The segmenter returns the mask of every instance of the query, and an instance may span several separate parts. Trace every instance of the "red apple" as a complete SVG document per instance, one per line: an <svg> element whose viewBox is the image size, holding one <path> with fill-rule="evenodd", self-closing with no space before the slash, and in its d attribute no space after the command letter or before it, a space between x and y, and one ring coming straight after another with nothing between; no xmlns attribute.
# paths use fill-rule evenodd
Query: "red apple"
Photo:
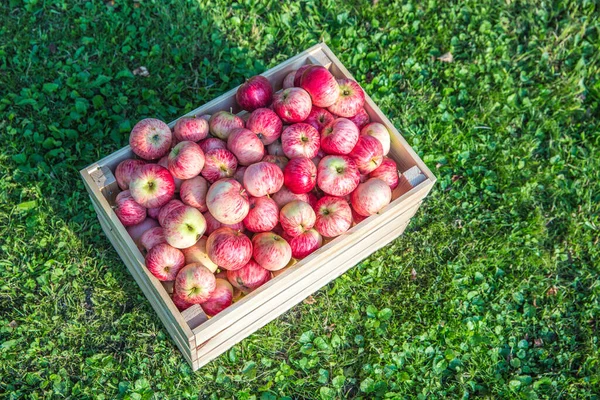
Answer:
<svg viewBox="0 0 600 400"><path fill-rule="evenodd" d="M309 201L309 195L305 193L303 194L296 194L292 192L284 185L280 190L270 197L275 201L279 208L281 208L290 202L296 200L307 202Z"/></svg>
<svg viewBox="0 0 600 400"><path fill-rule="evenodd" d="M158 216L158 221L161 226L163 226L166 217L170 212L179 207L184 206L184 203L177 199L172 199L160 209Z"/></svg>
<svg viewBox="0 0 600 400"><path fill-rule="evenodd" d="M225 140L227 140L232 130L238 128L244 128L244 121L238 116L226 111L219 111L212 115L209 121L209 125L210 133L216 137Z"/></svg>
<svg viewBox="0 0 600 400"><path fill-rule="evenodd" d="M277 165L267 162L259 162L248 166L245 172L243 180L243 184L249 194L255 197L259 197L275 193L282 188L284 178L283 173Z"/></svg>
<svg viewBox="0 0 600 400"><path fill-rule="evenodd" d="M233 178L241 184L243 184L243 178L245 171L247 167L243 166L237 168Z"/></svg>
<svg viewBox="0 0 600 400"><path fill-rule="evenodd" d="M201 264L197 263L193 263L185 266L180 270L175 279L174 292L174 297L177 296L189 303L196 304L201 304L208 300L211 294L216 289L216 279L211 271Z"/></svg>
<svg viewBox="0 0 600 400"><path fill-rule="evenodd" d="M166 155L160 159L157 163L159 165L167 169L168 169L168 155ZM173 176L173 178L175 185L175 192L178 193L182 182L183 182L183 180Z"/></svg>
<svg viewBox="0 0 600 400"><path fill-rule="evenodd" d="M146 218L147 213L146 208L136 202L128 189L119 193L116 198L114 211L121 222L125 227L136 225L144 221Z"/></svg>
<svg viewBox="0 0 600 400"><path fill-rule="evenodd" d="M263 76L258 75L249 79L239 87L236 93L236 99L241 108L249 112L251 112L259 108L268 106L271 102L273 97L273 89L269 80Z"/></svg>
<svg viewBox="0 0 600 400"><path fill-rule="evenodd" d="M301 79L303 74L305 70L315 65L316 64L306 64L302 66L295 72L293 86L298 87L300 87Z"/></svg>
<svg viewBox="0 0 600 400"><path fill-rule="evenodd" d="M166 241L173 247L181 249L189 247L195 244L202 236L206 229L206 222L201 212L196 208L188 206L181 206L168 213L164 220L163 228Z"/></svg>
<svg viewBox="0 0 600 400"><path fill-rule="evenodd" d="M341 197L349 194L358 186L360 179L360 174L353 160L347 156L325 156L320 162L317 169L317 185L322 191L330 195Z"/></svg>
<svg viewBox="0 0 600 400"><path fill-rule="evenodd" d="M383 160L380 166L378 167L369 174L369 178L377 178L382 180L387 183L393 191L398 185L399 181L399 176L396 163L391 159L387 157L383 157Z"/></svg>
<svg viewBox="0 0 600 400"><path fill-rule="evenodd" d="M265 152L263 143L261 141L252 131L244 128L238 128L231 131L230 135L227 142L227 147L237 158L240 165L246 166L259 161L263 158Z"/></svg>
<svg viewBox="0 0 600 400"><path fill-rule="evenodd" d="M318 249L322 244L323 240L320 234L314 229L310 229L295 237L289 237L284 234L284 238L288 241L292 250L292 257L298 259L304 258Z"/></svg>
<svg viewBox="0 0 600 400"><path fill-rule="evenodd" d="M235 270L241 268L248 263L252 255L252 244L249 238L241 232L229 228L221 227L209 235L206 245L207 253L210 259L221 268L228 270Z"/></svg>
<svg viewBox="0 0 600 400"><path fill-rule="evenodd" d="M322 129L321 134L321 147L324 152L328 154L332 154L345 155L351 152L359 139L360 133L356 125L346 118L337 118Z"/></svg>
<svg viewBox="0 0 600 400"><path fill-rule="evenodd" d="M153 160L158 159L165 155L169 151L172 141L172 134L171 130L165 122L152 118L148 118L138 122L131 131L129 139L130 146L133 152L140 157L146 160Z"/></svg>
<svg viewBox="0 0 600 400"><path fill-rule="evenodd" d="M277 93L273 97L273 109L284 122L292 123L301 122L307 118L311 110L312 104L310 96L305 90L297 87L289 88Z"/></svg>
<svg viewBox="0 0 600 400"><path fill-rule="evenodd" d="M227 149L227 145L225 141L218 138L212 137L210 137L203 140L198 143L201 148L205 154L212 150L221 149Z"/></svg>
<svg viewBox="0 0 600 400"><path fill-rule="evenodd" d="M214 273L218 268L217 264L216 264L208 257L207 246L206 248L207 241L207 237L203 236L193 245L187 248L181 250L185 257L185 261L186 265L193 263L199 263L203 265L207 268Z"/></svg>
<svg viewBox="0 0 600 400"><path fill-rule="evenodd" d="M119 163L115 171L114 175L118 185L121 190L127 190L133 173L141 166L146 164L146 161L138 159L126 159Z"/></svg>
<svg viewBox="0 0 600 400"><path fill-rule="evenodd" d="M137 203L147 208L159 207L165 204L174 197L175 189L175 182L170 172L165 168L156 164L146 164L138 168L133 174L130 183L130 189L131 195Z"/></svg>
<svg viewBox="0 0 600 400"><path fill-rule="evenodd" d="M312 126L319 132L327 125L335 119L333 115L330 112L323 108L317 107L313 105L310 113L304 122Z"/></svg>
<svg viewBox="0 0 600 400"><path fill-rule="evenodd" d="M227 279L233 286L245 293L248 293L254 290L271 279L271 272L263 268L255 261L251 259L245 266L237 270L227 270Z"/></svg>
<svg viewBox="0 0 600 400"><path fill-rule="evenodd" d="M289 73L286 76L283 81L283 89L286 89L294 86L294 80L296 72L296 70L294 70Z"/></svg>
<svg viewBox="0 0 600 400"><path fill-rule="evenodd" d="M205 118L187 117L181 117L175 124L173 130L173 134L176 140L181 141L188 141L197 142L206 138L209 133L209 127L208 122Z"/></svg>
<svg viewBox="0 0 600 400"><path fill-rule="evenodd" d="M173 176L183 180L192 178L200 174L204 166L205 161L205 157L203 152L199 145L194 142L188 141L182 141L175 146L169 154L168 161L168 168Z"/></svg>
<svg viewBox="0 0 600 400"><path fill-rule="evenodd" d="M361 214L356 213L356 212L352 207L352 212L353 220L355 224L358 224L364 220L368 218L368 217L360 215Z"/></svg>
<svg viewBox="0 0 600 400"><path fill-rule="evenodd" d="M315 157L319 150L320 142L319 132L311 125L304 123L299 123L288 126L282 133L281 140L284 154L290 159L303 157L307 158L311 158Z"/></svg>
<svg viewBox="0 0 600 400"><path fill-rule="evenodd" d="M128 233L139 249L142 250L143 246L141 242L141 237L146 231L159 226L159 223L155 219L151 218L147 218L139 224L127 227L126 229Z"/></svg>
<svg viewBox="0 0 600 400"><path fill-rule="evenodd" d="M337 82L334 76L330 73L328 69L319 65L313 65L305 70L300 77L300 87L308 92L312 100L312 104L318 107L328 107L333 105L337 100L340 94L340 90Z"/></svg>
<svg viewBox="0 0 600 400"><path fill-rule="evenodd" d="M203 212L207 211L206 200L206 195L208 190L209 184L206 179L200 176L196 176L196 177L183 181L180 190L180 196L183 203L196 208L200 211Z"/></svg>
<svg viewBox="0 0 600 400"><path fill-rule="evenodd" d="M326 155L322 150L323 149L319 149L319 151L316 156L311 159L311 160L316 167L318 167L318 165L321 159Z"/></svg>
<svg viewBox="0 0 600 400"><path fill-rule="evenodd" d="M248 195L240 183L235 180L230 178L226 178L218 181L211 185L207 194L207 205L210 212L215 219L224 224L235 224L240 222L247 216L249 209Z"/></svg>
<svg viewBox="0 0 600 400"><path fill-rule="evenodd" d="M265 146L270 144L280 137L282 130L282 121L275 112L267 108L258 108L252 112L246 123L246 128L255 133Z"/></svg>
<svg viewBox="0 0 600 400"><path fill-rule="evenodd" d="M330 238L336 237L345 232L350 228L353 219L351 208L347 202L343 198L331 196L324 196L316 203L315 207L316 217L315 228L322 236Z"/></svg>
<svg viewBox="0 0 600 400"><path fill-rule="evenodd" d="M202 115L197 114L193 117L197 118L201 118L207 121L208 122L210 120L211 116L211 114L200 114Z"/></svg>
<svg viewBox="0 0 600 400"><path fill-rule="evenodd" d="M280 212L280 223L285 233L291 237L295 237L308 230L314 226L316 219L315 211L313 209L308 203L298 200L294 200L283 206Z"/></svg>
<svg viewBox="0 0 600 400"><path fill-rule="evenodd" d="M209 316L213 316L217 314L223 310L231 305L233 301L233 288L231 284L225 279L217 278L215 290L211 293L208 300L201 304L203 311Z"/></svg>
<svg viewBox="0 0 600 400"><path fill-rule="evenodd" d="M280 139L277 139L277 140L273 142L267 147L267 151L269 155L280 156L284 156L283 147Z"/></svg>
<svg viewBox="0 0 600 400"><path fill-rule="evenodd" d="M307 201L312 208L315 209L316 204L319 199L323 196L323 194L320 190L319 192L317 187L315 187L315 189L307 194L308 198L308 201Z"/></svg>
<svg viewBox="0 0 600 400"><path fill-rule="evenodd" d="M359 130L360 130L370 122L370 117L363 106L355 116L347 118L351 121L357 126Z"/></svg>
<svg viewBox="0 0 600 400"><path fill-rule="evenodd" d="M250 205L250 209L248 214L243 221L244 226L251 232L266 232L272 230L277 225L279 217L279 208L273 199L266 196L261 197L249 197Z"/></svg>
<svg viewBox="0 0 600 400"><path fill-rule="evenodd" d="M181 297L173 293L171 297L174 304L178 309L181 312L192 306L193 304L188 302Z"/></svg>
<svg viewBox="0 0 600 400"><path fill-rule="evenodd" d="M149 250L145 258L145 263L148 269L155 277L161 281L174 281L178 273L185 264L185 258L182 252L166 243L159 243Z"/></svg>
<svg viewBox="0 0 600 400"><path fill-rule="evenodd" d="M205 153L205 162L204 167L201 173L203 177L207 179L211 183L223 178L227 178L231 177L235 174L237 167L237 159L233 153L225 149L215 149Z"/></svg>
<svg viewBox="0 0 600 400"><path fill-rule="evenodd" d="M330 112L339 116L348 118L356 115L364 105L365 97L364 92L358 83L351 79L337 79L339 87L339 97L335 103L327 108Z"/></svg>
<svg viewBox="0 0 600 400"><path fill-rule="evenodd" d="M252 240L253 250L253 258L262 267L270 271L276 271L285 267L289 262L292 255L290 246L284 238L272 232L263 232L255 235Z"/></svg>
<svg viewBox="0 0 600 400"><path fill-rule="evenodd" d="M369 216L379 212L382 209L390 203L392 196L391 190L388 184L381 179L371 178L367 182L359 184L355 191L351 195L351 202L352 206L357 213L364 216Z"/></svg>
<svg viewBox="0 0 600 400"><path fill-rule="evenodd" d="M317 168L310 158L296 158L289 161L283 172L284 176L284 184L294 193L300 194L301 193L307 193L315 187L317 178Z"/></svg>
<svg viewBox="0 0 600 400"><path fill-rule="evenodd" d="M203 214L207 223L207 228L205 234L209 235L216 230L222 227L227 227L233 229L237 231L244 232L245 228L242 221L234 224L223 224L214 218L210 212L206 212Z"/></svg>
<svg viewBox="0 0 600 400"><path fill-rule="evenodd" d="M276 165L283 171L283 170L286 166L288 164L289 160L287 157L283 156L276 156L268 154L263 157L262 161L272 163Z"/></svg>
<svg viewBox="0 0 600 400"><path fill-rule="evenodd" d="M140 243L145 250L149 251L158 244L162 243L166 243L166 240L164 236L163 228L159 226L148 229L148 230L143 233L140 239Z"/></svg>
<svg viewBox="0 0 600 400"><path fill-rule="evenodd" d="M372 136L373 137L380 141L383 149L383 155L388 155L391 145L391 141L390 134L387 128L383 124L376 122L372 122L363 127L360 133L362 135Z"/></svg>
<svg viewBox="0 0 600 400"><path fill-rule="evenodd" d="M361 135L355 147L349 155L355 162L358 169L361 174L367 174L379 167L383 160L383 149L379 140L373 137L365 135Z"/></svg>
<svg viewBox="0 0 600 400"><path fill-rule="evenodd" d="M155 219L158 219L158 217L160 210L163 207L156 207L147 209L148 217Z"/></svg>

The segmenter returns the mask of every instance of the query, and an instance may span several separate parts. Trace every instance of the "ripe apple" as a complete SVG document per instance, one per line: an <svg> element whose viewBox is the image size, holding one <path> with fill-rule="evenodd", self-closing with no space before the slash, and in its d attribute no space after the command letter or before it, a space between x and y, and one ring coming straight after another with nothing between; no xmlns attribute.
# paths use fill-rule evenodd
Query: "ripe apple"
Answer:
<svg viewBox="0 0 600 400"><path fill-rule="evenodd" d="M246 128L252 131L262 142L265 146L269 145L281 136L282 128L282 121L275 112L267 108L258 108L252 112L246 123Z"/></svg>
<svg viewBox="0 0 600 400"><path fill-rule="evenodd" d="M237 168L237 159L233 153L225 149L215 149L205 153L205 162L204 167L201 173L203 177L211 183L223 178L228 178L233 176Z"/></svg>
<svg viewBox="0 0 600 400"><path fill-rule="evenodd" d="M315 65L316 64L306 64L302 66L295 72L293 86L296 87L300 87L301 79L303 74L305 70Z"/></svg>
<svg viewBox="0 0 600 400"><path fill-rule="evenodd" d="M204 166L205 161L205 157L203 152L199 145L194 142L188 141L182 141L175 146L169 154L168 161L168 168L173 176L183 180L192 178L200 174Z"/></svg>
<svg viewBox="0 0 600 400"><path fill-rule="evenodd" d="M283 156L276 156L268 154L263 157L262 161L272 163L276 165L283 171L283 170L287 164L288 164L289 160L287 157Z"/></svg>
<svg viewBox="0 0 600 400"><path fill-rule="evenodd" d="M202 176L196 176L196 177L183 181L180 190L180 196L183 203L196 208L200 211L203 212L207 211L206 200L206 195L208 190L209 184Z"/></svg>
<svg viewBox="0 0 600 400"><path fill-rule="evenodd" d="M383 155L387 155L389 153L391 145L391 141L390 134L387 128L382 124L377 122L373 122L364 126L359 134L364 135L371 136L379 140L382 146L383 150Z"/></svg>
<svg viewBox="0 0 600 400"><path fill-rule="evenodd" d="M164 236L164 232L162 227L158 226L149 229L142 234L140 238L140 244L146 251L150 251L155 245L162 243L166 243L166 240Z"/></svg>
<svg viewBox="0 0 600 400"><path fill-rule="evenodd" d="M307 194L308 198L308 201L307 201L312 208L315 209L316 204L319 199L323 196L323 192L317 189L319 188L315 187L315 189Z"/></svg>
<svg viewBox="0 0 600 400"><path fill-rule="evenodd" d="M201 212L193 207L183 205L176 208L167 214L163 224L165 239L170 245L176 248L181 249L189 247L196 243L202 236L206 229L206 222Z"/></svg>
<svg viewBox="0 0 600 400"><path fill-rule="evenodd" d="M381 143L376 138L366 135L361 135L358 140L357 144L349 155L355 162L358 169L361 174L367 174L379 167L383 160L383 149Z"/></svg>
<svg viewBox="0 0 600 400"><path fill-rule="evenodd" d="M308 203L298 200L294 200L283 206L280 212L280 223L285 233L286 234L291 237L295 237L308 230L314 226L316 219L315 211L313 209Z"/></svg>
<svg viewBox="0 0 600 400"><path fill-rule="evenodd" d="M168 171L168 155L166 155L160 159L157 163L159 165L167 169ZM178 193L180 189L181 184L183 180L173 176L173 178L175 185L175 192Z"/></svg>
<svg viewBox="0 0 600 400"><path fill-rule="evenodd" d="M316 215L315 229L324 237L333 238L345 232L350 228L353 219L350 205L343 198L331 196L325 196L318 200L315 207Z"/></svg>
<svg viewBox="0 0 600 400"><path fill-rule="evenodd" d="M391 190L393 190L398 186L399 182L399 176L396 163L391 159L387 157L383 157L383 160L380 166L378 167L369 174L369 178L377 178L382 180L387 183Z"/></svg>
<svg viewBox="0 0 600 400"><path fill-rule="evenodd" d="M237 168L235 173L233 176L233 178L241 184L243 184L243 178L245 171L247 167L243 166L241 166Z"/></svg>
<svg viewBox="0 0 600 400"><path fill-rule="evenodd" d="M358 112L355 116L347 118L351 121L357 126L359 130L360 130L370 122L370 117L369 115L363 107Z"/></svg>
<svg viewBox="0 0 600 400"><path fill-rule="evenodd" d="M136 202L128 189L118 194L115 201L115 213L121 222L125 227L136 225L144 221L146 218L147 213L146 208Z"/></svg>
<svg viewBox="0 0 600 400"><path fill-rule="evenodd" d="M275 164L268 162L259 162L248 166L245 172L243 180L243 184L249 194L255 197L259 197L275 193L283 187L284 175L280 168Z"/></svg>
<svg viewBox="0 0 600 400"><path fill-rule="evenodd" d="M243 223L246 228L247 229L252 232L266 232L272 230L277 225L279 217L279 208L274 200L266 196L261 197L249 197L250 209L247 216L244 218Z"/></svg>
<svg viewBox="0 0 600 400"><path fill-rule="evenodd" d="M128 233L139 249L142 250L143 246L141 242L141 238L144 233L148 230L159 226L159 223L155 219L151 218L147 218L139 224L127 227L126 229Z"/></svg>
<svg viewBox="0 0 600 400"><path fill-rule="evenodd" d="M193 304L188 302L179 296L174 293L173 293L171 297L174 304L178 309L181 312L192 306Z"/></svg>
<svg viewBox="0 0 600 400"><path fill-rule="evenodd" d="M289 126L283 130L281 138L284 155L290 159L303 157L308 158L313 158L318 153L320 142L319 132L311 125L304 123L298 123Z"/></svg>
<svg viewBox="0 0 600 400"><path fill-rule="evenodd" d="M180 141L188 141L197 142L206 138L209 133L209 127L208 122L205 118L187 117L181 117L175 124L173 130L173 134L176 140Z"/></svg>
<svg viewBox="0 0 600 400"><path fill-rule="evenodd" d="M201 304L209 299L211 293L216 289L216 279L212 272L200 263L193 263L185 266L180 270L175 279L174 292L174 297L177 296L189 303L196 304Z"/></svg>
<svg viewBox="0 0 600 400"><path fill-rule="evenodd" d="M153 207L155 208L151 208L147 209L147 213L149 217L156 220L158 217L160 210L163 207Z"/></svg>
<svg viewBox="0 0 600 400"><path fill-rule="evenodd" d="M226 227L221 227L209 235L206 245L207 253L210 259L221 268L228 270L235 270L241 268L246 265L252 256L252 244L250 240L245 234Z"/></svg>
<svg viewBox="0 0 600 400"><path fill-rule="evenodd" d="M215 137L210 137L203 140L198 143L201 148L205 154L212 150L221 149L227 149L227 145L225 141Z"/></svg>
<svg viewBox="0 0 600 400"><path fill-rule="evenodd" d="M319 151L316 156L311 159L311 160L316 167L318 167L318 165L321 159L326 155L322 150L323 149L319 149Z"/></svg>
<svg viewBox="0 0 600 400"><path fill-rule="evenodd" d="M227 147L237 158L240 165L248 166L253 163L260 161L263 157L265 153L264 146L260 139L250 130L243 128L239 128L231 130L227 143Z"/></svg>
<svg viewBox="0 0 600 400"><path fill-rule="evenodd" d="M170 212L179 207L184 206L184 203L177 199L172 199L160 209L158 216L158 221L161 226L163 226L166 217Z"/></svg>
<svg viewBox="0 0 600 400"><path fill-rule="evenodd" d="M283 147L280 139L277 139L269 145L267 147L267 151L269 155L280 156L284 156Z"/></svg>
<svg viewBox="0 0 600 400"><path fill-rule="evenodd" d="M148 118L140 121L135 125L130 134L129 141L130 146L133 152L140 157L146 160L153 160L158 159L165 155L169 151L172 141L172 134L171 130L165 122L152 118Z"/></svg>
<svg viewBox="0 0 600 400"><path fill-rule="evenodd" d="M130 183L130 189L131 195L137 203L147 208L159 207L165 204L174 197L175 189L175 182L170 172L165 168L156 164L146 164L138 168L133 174Z"/></svg>
<svg viewBox="0 0 600 400"><path fill-rule="evenodd" d="M219 111L212 115L209 121L209 129L211 134L220 139L227 140L230 134L231 130L244 127L244 121L238 116L226 111Z"/></svg>
<svg viewBox="0 0 600 400"><path fill-rule="evenodd" d="M268 106L271 102L273 97L273 89L269 80L263 76L257 75L249 79L239 87L236 93L236 99L241 108L249 112L251 112L259 108Z"/></svg>
<svg viewBox="0 0 600 400"><path fill-rule="evenodd" d="M210 212L206 212L203 214L207 223L207 227L205 235L209 235L216 230L222 227L227 227L233 229L237 231L244 232L245 228L243 222L232 224L223 224L214 218Z"/></svg>
<svg viewBox="0 0 600 400"><path fill-rule="evenodd" d="M262 267L254 260L250 259L250 261L243 267L237 270L227 270L227 279L233 286L245 293L249 293L267 282L271 279L271 272Z"/></svg>
<svg viewBox="0 0 600 400"><path fill-rule="evenodd" d="M307 118L311 110L312 104L310 95L303 89L296 87L292 87L277 93L273 96L273 109L284 122L293 123L301 122Z"/></svg>
<svg viewBox="0 0 600 400"><path fill-rule="evenodd" d="M197 118L201 118L207 121L208 122L210 120L211 114L203 114L201 115L197 114L193 117Z"/></svg>
<svg viewBox="0 0 600 400"><path fill-rule="evenodd" d="M292 192L284 185L280 190L270 197L275 201L279 208L281 208L290 202L296 200L307 202L309 201L309 195L305 193L303 194L296 194Z"/></svg>
<svg viewBox="0 0 600 400"><path fill-rule="evenodd" d="M360 174L353 160L347 156L337 156L331 155L323 158L320 162L317 169L317 185L322 191L330 195L342 197L351 193L358 186L360 179Z"/></svg>
<svg viewBox="0 0 600 400"><path fill-rule="evenodd" d="M217 278L215 290L211 293L209 299L200 305L207 315L212 317L231 305L233 301L233 288L231 284L225 279Z"/></svg>
<svg viewBox="0 0 600 400"><path fill-rule="evenodd" d="M317 107L313 105L310 113L304 122L312 126L319 132L327 125L335 119L333 115L330 112L323 108Z"/></svg>
<svg viewBox="0 0 600 400"><path fill-rule="evenodd" d="M356 212L352 207L352 212L353 220L355 224L358 224L364 220L368 218L368 217L360 215L361 214L356 213Z"/></svg>
<svg viewBox="0 0 600 400"><path fill-rule="evenodd" d="M207 194L207 205L210 212L215 219L224 224L235 224L241 222L247 216L249 209L249 205L248 196L245 190L240 183L235 180L230 178L226 178L218 181L211 185Z"/></svg>
<svg viewBox="0 0 600 400"><path fill-rule="evenodd" d="M392 196L391 190L388 184L380 179L372 178L363 183L359 184L355 191L351 195L351 202L352 206L357 213L364 216L369 216L379 212L382 209L390 203Z"/></svg>
<svg viewBox="0 0 600 400"><path fill-rule="evenodd" d="M295 237L290 237L284 234L284 237L289 243L292 250L292 257L298 259L304 258L318 249L322 245L323 241L322 236L314 229L310 229L306 231Z"/></svg>
<svg viewBox="0 0 600 400"><path fill-rule="evenodd" d="M182 252L166 243L159 243L149 250L145 258L145 264L149 271L160 281L174 281L178 273L185 264L185 258Z"/></svg>
<svg viewBox="0 0 600 400"><path fill-rule="evenodd" d="M284 175L284 184L294 193L300 194L301 193L307 193L315 187L317 178L317 168L310 158L296 158L291 160L284 169L283 173Z"/></svg>
<svg viewBox="0 0 600 400"><path fill-rule="evenodd" d="M132 175L135 170L141 166L146 164L146 161L138 159L126 159L119 163L115 170L114 175L118 185L121 190L128 190L130 181Z"/></svg>
<svg viewBox="0 0 600 400"><path fill-rule="evenodd" d="M190 247L181 250L185 257L185 263L188 264L195 263L199 263L207 267L210 271L214 273L218 268L217 264L214 263L208 256L206 245L207 243L207 237L203 235L195 244Z"/></svg>
<svg viewBox="0 0 600 400"><path fill-rule="evenodd" d="M335 103L327 108L332 113L342 117L352 117L356 115L364 105L365 95L362 89L358 83L351 79L347 79L337 79L339 87L339 97Z"/></svg>
<svg viewBox="0 0 600 400"><path fill-rule="evenodd" d="M283 81L283 89L286 89L294 86L294 81L295 75L297 70L294 70L289 73L286 76Z"/></svg>
<svg viewBox="0 0 600 400"><path fill-rule="evenodd" d="M312 100L312 104L318 107L328 107L333 105L337 100L340 94L340 90L337 82L334 76L330 73L328 69L319 65L313 65L306 69L302 74L300 78L300 87L308 92Z"/></svg>
<svg viewBox="0 0 600 400"><path fill-rule="evenodd" d="M291 247L284 238L272 232L263 232L257 234L252 238L253 252L253 259L264 268L270 271L275 271L284 268L289 262L291 258Z"/></svg>
<svg viewBox="0 0 600 400"><path fill-rule="evenodd" d="M351 152L359 139L360 133L355 124L346 118L337 118L324 127L321 132L321 147L324 152L328 154L332 154L345 155Z"/></svg>

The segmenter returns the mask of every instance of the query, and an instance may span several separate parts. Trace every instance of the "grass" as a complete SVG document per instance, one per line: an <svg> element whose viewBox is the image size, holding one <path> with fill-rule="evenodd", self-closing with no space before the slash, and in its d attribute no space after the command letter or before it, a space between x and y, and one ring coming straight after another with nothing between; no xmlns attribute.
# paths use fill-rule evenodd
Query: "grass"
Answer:
<svg viewBox="0 0 600 400"><path fill-rule="evenodd" d="M600 107L599 12L594 1L429 1L316 1L288 2L248 0L232 3L222 0L109 1L7 0L0 5L0 284L0 398L203 398L270 399L293 398L598 398L600 390L600 267ZM76 171L125 145L128 132L137 120L150 116L171 120L304 49L324 38L440 179L405 234L314 295L312 302L297 306L196 373L192 373L101 230ZM149 69L149 78L133 73L141 65ZM438 59L451 52L452 63Z"/></svg>

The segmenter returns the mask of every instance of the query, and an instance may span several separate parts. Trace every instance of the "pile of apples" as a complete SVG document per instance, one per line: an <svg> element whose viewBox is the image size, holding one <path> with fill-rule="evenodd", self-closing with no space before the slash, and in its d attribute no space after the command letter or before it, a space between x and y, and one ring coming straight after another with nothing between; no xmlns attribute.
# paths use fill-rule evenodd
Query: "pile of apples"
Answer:
<svg viewBox="0 0 600 400"><path fill-rule="evenodd" d="M114 172L121 191L116 198L115 213L145 254L146 267L159 280L173 283L173 301L180 311L199 303L207 315L213 316L227 307L243 293L249 293L268 281L294 262L311 254L323 244L323 238L333 238L346 232L352 225L381 210L390 202L399 177L395 162L385 156L390 150L390 134L385 126L371 120L364 108L365 95L358 83L350 79L337 79L322 65L306 65L286 75L281 92L274 93L271 83L264 76L254 76L239 87L236 96L238 104L248 112L241 117L228 111L219 111L213 114L178 119L172 131L163 121L150 118L137 122L129 137L131 149L139 158L123 160Z"/></svg>

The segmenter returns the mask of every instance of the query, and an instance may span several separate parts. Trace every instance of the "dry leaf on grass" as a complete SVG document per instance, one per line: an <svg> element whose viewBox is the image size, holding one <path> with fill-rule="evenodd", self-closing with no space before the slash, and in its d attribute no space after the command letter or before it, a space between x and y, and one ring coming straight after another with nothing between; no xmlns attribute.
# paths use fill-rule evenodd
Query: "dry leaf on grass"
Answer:
<svg viewBox="0 0 600 400"><path fill-rule="evenodd" d="M449 52L446 53L442 55L443 56L438 57L438 60L443 62L452 63L454 59L453 60L453 55Z"/></svg>
<svg viewBox="0 0 600 400"><path fill-rule="evenodd" d="M145 66L140 66L133 71L133 74L136 76L140 76L145 77L149 76L149 72Z"/></svg>

